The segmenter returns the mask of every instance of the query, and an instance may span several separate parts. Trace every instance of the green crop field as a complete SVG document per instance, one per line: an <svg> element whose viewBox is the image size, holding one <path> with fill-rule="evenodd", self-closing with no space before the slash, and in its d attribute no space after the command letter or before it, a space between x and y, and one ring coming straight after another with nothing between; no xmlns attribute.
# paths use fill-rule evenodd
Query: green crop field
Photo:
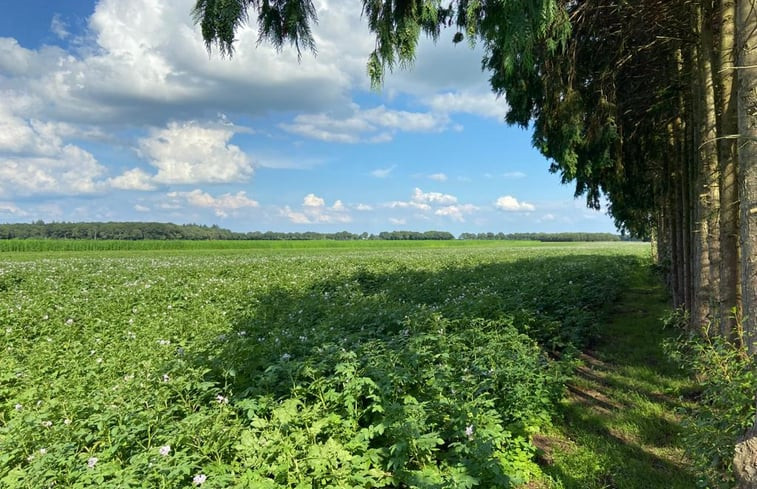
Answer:
<svg viewBox="0 0 757 489"><path fill-rule="evenodd" d="M412 248L469 247L474 246L481 247L506 245L511 247L534 246L543 245L538 241L434 240L405 241L401 240L280 240L98 240L16 239L0 239L0 253L39 252L66 252L75 251L79 252L108 251L173 251L232 250L339 249L379 249ZM552 246L579 246L595 245L599 243L560 242L548 244Z"/></svg>
<svg viewBox="0 0 757 489"><path fill-rule="evenodd" d="M240 488L415 487L421 488L514 487L539 474L530 437L548 424L571 364L571 351L591 343L607 306L618 295L631 271L648 265L648 245L623 243L558 246L499 243L483 245L419 246L415 244L372 246L357 243L332 247L166 251L85 251L78 253L3 253L0 261L0 488L72 487Z"/></svg>

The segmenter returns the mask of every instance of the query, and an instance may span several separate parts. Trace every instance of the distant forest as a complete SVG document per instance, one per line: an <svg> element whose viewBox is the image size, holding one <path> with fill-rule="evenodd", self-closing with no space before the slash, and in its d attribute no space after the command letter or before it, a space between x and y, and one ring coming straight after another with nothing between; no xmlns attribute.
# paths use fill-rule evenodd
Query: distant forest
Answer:
<svg viewBox="0 0 757 489"><path fill-rule="evenodd" d="M214 225L180 224L152 222L49 222L38 221L33 223L0 224L0 239L58 239L81 240L343 240L452 240L456 237L449 232L439 231L393 231L376 234L363 233L357 234L344 231L333 233L305 232L236 232ZM467 240L530 240L548 242L592 241L620 241L622 236L609 233L527 233L507 234L506 233L462 233L458 239Z"/></svg>
<svg viewBox="0 0 757 489"><path fill-rule="evenodd" d="M462 233L458 238L462 240L523 240L549 242L599 242L629 240L630 238L616 234L608 233L565 232L563 233L512 233L508 234L502 233L489 233Z"/></svg>

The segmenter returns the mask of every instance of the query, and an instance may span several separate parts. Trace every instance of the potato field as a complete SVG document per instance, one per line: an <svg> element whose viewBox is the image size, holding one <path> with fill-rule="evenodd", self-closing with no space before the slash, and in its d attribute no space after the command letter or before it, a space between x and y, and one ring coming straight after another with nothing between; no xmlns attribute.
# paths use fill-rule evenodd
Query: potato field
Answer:
<svg viewBox="0 0 757 489"><path fill-rule="evenodd" d="M500 243L483 246L415 246L221 250L158 250L0 254L0 488L180 488L418 488L517 487L539 472L531 436L547 426L572 364L573 353L589 344L633 267L649 267L648 245L634 243L511 246Z"/></svg>

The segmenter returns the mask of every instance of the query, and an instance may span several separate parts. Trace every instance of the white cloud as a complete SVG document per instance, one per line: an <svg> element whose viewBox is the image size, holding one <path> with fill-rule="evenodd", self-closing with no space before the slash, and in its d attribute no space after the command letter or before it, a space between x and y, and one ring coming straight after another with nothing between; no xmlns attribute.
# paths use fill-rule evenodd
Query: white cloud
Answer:
<svg viewBox="0 0 757 489"><path fill-rule="evenodd" d="M449 123L449 118L443 114L416 112L388 109L384 105L364 110L354 103L346 113L331 113L303 114L296 116L293 122L279 125L282 129L308 138L329 142L346 143L371 142L376 143L390 141L397 132L437 132L445 130Z"/></svg>
<svg viewBox="0 0 757 489"><path fill-rule="evenodd" d="M171 201L166 208L177 208L171 205L178 205L182 202L194 207L213 209L214 213L220 217L228 217L231 212L246 208L258 208L260 203L247 197L245 191L240 191L235 194L227 193L215 197L199 189L196 189L188 192L171 192L167 194Z"/></svg>
<svg viewBox="0 0 757 489"><path fill-rule="evenodd" d="M413 201L393 201L386 204L386 207L391 208L401 208L399 209L408 208L414 208L419 210L426 211L431 210L431 206L425 203Z"/></svg>
<svg viewBox="0 0 757 489"><path fill-rule="evenodd" d="M26 49L12 39L0 39L0 89L8 90L13 98L27 94L35 99L38 118L43 111L47 116L71 122L105 122L130 125L164 125L168 120L204 117L217 111L261 115L273 110L296 110L319 111L348 104L350 87L366 85L365 62L373 44L365 22L360 21L360 2L349 0L329 5L324 1L316 1L320 22L312 27L318 44L318 57L306 53L298 64L296 50L288 48L279 53L267 43L258 45L256 21L238 30L235 56L224 60L215 51L209 59L198 26L194 25L190 12L196 0L100 0L88 22L88 31L76 38L77 49L68 52L56 46ZM57 36L70 39L69 28L60 16L54 16L49 29Z"/></svg>
<svg viewBox="0 0 757 489"><path fill-rule="evenodd" d="M150 210L150 208L146 206L139 204L135 204L133 209L139 212L149 212Z"/></svg>
<svg viewBox="0 0 757 489"><path fill-rule="evenodd" d="M396 165L392 165L391 167L380 169L376 169L371 172L371 176L378 178L384 178L388 177L391 172L396 168Z"/></svg>
<svg viewBox="0 0 757 489"><path fill-rule="evenodd" d="M140 140L140 153L159 171L153 178L154 182L172 184L225 183L246 181L253 173L252 161L238 146L228 143L234 133L233 127L204 127L192 122L180 124L173 121L164 129L152 131L150 137Z"/></svg>
<svg viewBox="0 0 757 489"><path fill-rule="evenodd" d="M373 207L369 205L360 203L354 206L355 210L360 211L369 211L373 210Z"/></svg>
<svg viewBox="0 0 757 489"><path fill-rule="evenodd" d="M66 145L59 148L50 156L11 156L7 158L0 157L0 196L61 195L75 195L96 193L101 190L97 180L104 172L104 167L98 163L92 154L74 145Z"/></svg>
<svg viewBox="0 0 757 489"><path fill-rule="evenodd" d="M70 33L67 28L65 21L61 18L60 14L56 13L53 17L51 22L50 29L59 39L65 39L69 37Z"/></svg>
<svg viewBox="0 0 757 489"><path fill-rule="evenodd" d="M436 112L448 114L451 113L464 113L478 115L484 117L497 119L503 121L508 109L507 104L503 98L499 98L489 89L478 92L460 91L448 92L431 96L427 98L425 102L430 108Z"/></svg>
<svg viewBox="0 0 757 489"><path fill-rule="evenodd" d="M458 198L452 195L435 192L425 192L419 188L415 188L409 201L394 201L384 204L384 207L392 209L411 209L419 212L414 215L415 218L427 219L431 214L442 217L448 217L454 221L461 222L465 222L465 216L473 213L480 209L472 204L468 204L458 203Z"/></svg>
<svg viewBox="0 0 757 489"><path fill-rule="evenodd" d="M541 220L546 222L550 221L554 221L556 219L555 215L549 213L542 216Z"/></svg>
<svg viewBox="0 0 757 489"><path fill-rule="evenodd" d="M419 188L415 188L412 198L412 201L418 203L425 203L443 205L453 204L457 202L457 198L454 196L437 192L424 192Z"/></svg>
<svg viewBox="0 0 757 489"><path fill-rule="evenodd" d="M524 172L518 171L514 171L510 172L503 173L503 177L510 179L519 179L524 178L527 176Z"/></svg>
<svg viewBox="0 0 757 489"><path fill-rule="evenodd" d="M147 191L154 190L157 188L152 181L152 177L141 169L135 168L125 172L121 175L113 178L108 179L108 184L113 188L124 190L134 190Z"/></svg>
<svg viewBox="0 0 757 489"><path fill-rule="evenodd" d="M515 197L509 196L501 196L496 201L495 205L498 209L509 212L529 212L535 210L535 206L529 203L523 202L519 202Z"/></svg>
<svg viewBox="0 0 757 489"><path fill-rule="evenodd" d="M477 206L470 204L461 204L459 205L453 205L447 206L440 208L435 211L435 215L448 217L455 221L460 222L465 222L464 215L472 213L479 209Z"/></svg>
<svg viewBox="0 0 757 489"><path fill-rule="evenodd" d="M13 114L10 107L0 106L0 154L7 153L25 156L59 156L65 143L64 139L72 137L88 137L99 136L96 131L76 127L66 123L44 121L36 119L29 119Z"/></svg>
<svg viewBox="0 0 757 489"><path fill-rule="evenodd" d="M386 207L396 209L414 209L425 212L433 210L433 206L448 206L457 203L457 198L452 195L435 192L424 192L419 188L415 188L409 201L392 201L383 205Z"/></svg>
<svg viewBox="0 0 757 489"><path fill-rule="evenodd" d="M306 196L303 201L303 206L313 208L321 208L325 206L325 202L323 198L318 197L311 193Z"/></svg>
<svg viewBox="0 0 757 489"><path fill-rule="evenodd" d="M405 225L407 221L405 220L407 219L399 218L390 218L388 219L391 224L398 225Z"/></svg>
<svg viewBox="0 0 757 489"><path fill-rule="evenodd" d="M209 58L198 27L189 14L196 0L99 0L88 22L88 30L75 39L76 48L67 51L54 45L35 49L24 48L14 39L0 37L0 91L6 105L25 104L24 117L78 123L111 124L123 127L163 126L172 120L204 119L218 112L256 116L276 112L305 112L311 115L294 119L287 129L307 137L339 142L388 141L399 131L438 131L453 127L446 114L464 112L492 115L502 103L490 106L486 75L480 71L481 51L450 43L453 29L444 30L438 45L422 37L418 49L418 61L412 69L387 74L385 93L427 94L448 91L427 100L435 113L411 112L377 107L363 111L350 104L351 92L368 88L369 81L365 71L367 56L375 46L358 0L315 0L319 23L312 25L319 56L306 53L298 63L296 51L288 46L281 52L266 43L258 44L256 21L236 31L235 55L225 60L215 50ZM50 31L62 38L71 38L70 28L59 14L51 20Z"/></svg>
<svg viewBox="0 0 757 489"><path fill-rule="evenodd" d="M436 173L429 175L429 179L441 182L444 182L448 180L448 178L446 174L442 173Z"/></svg>
<svg viewBox="0 0 757 489"><path fill-rule="evenodd" d="M319 224L348 223L352 221L347 209L341 200L336 200L331 207L327 206L324 199L312 193L305 196L300 210L293 210L290 206L286 206L280 210L281 215L285 217L295 224Z"/></svg>

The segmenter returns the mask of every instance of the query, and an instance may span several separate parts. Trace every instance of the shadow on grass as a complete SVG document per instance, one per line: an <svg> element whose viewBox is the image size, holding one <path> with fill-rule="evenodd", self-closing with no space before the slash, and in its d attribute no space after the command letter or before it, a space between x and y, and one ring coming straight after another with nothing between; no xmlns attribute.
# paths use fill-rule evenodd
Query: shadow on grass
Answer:
<svg viewBox="0 0 757 489"><path fill-rule="evenodd" d="M551 456L552 463L545 470L561 482L566 489L613 488L623 489L674 488L686 489L696 487L697 479L686 461L679 437L681 430L674 412L687 404L682 394L691 387L691 380L672 363L664 351L663 342L674 337L674 332L664 330L660 320L667 307L664 294L650 274L636 273L632 285L612 309L610 319L603 324L593 350L581 357L583 362L570 382L570 393L561 405L560 415L563 421L556 439L568 438L574 442L569 450Z"/></svg>
<svg viewBox="0 0 757 489"><path fill-rule="evenodd" d="M337 270L308 282L271 286L265 294L250 299L255 302L248 315L238 319L229 338L220 341L211 366L212 379L232 393L232 404L242 406L283 401L302 387L303 377L282 375L295 361L327 375L337 375L338 365L323 365L327 352L356 350L368 342L384 342L401 337L413 337L439 318L460 325L480 319L504 322L535 340L552 355L576 348L600 348L613 333L605 330L601 318L621 292L626 277L645 265L634 256L565 255L471 265L456 262L427 269L414 268L412 261L358 263L347 271ZM605 382L620 390L624 380L593 367L582 372L586 380L597 384L591 389L569 385L571 402L558 408L568 433L577 433L578 446L559 443L554 445L566 453L551 453L544 470L568 488L609 488L690 487L676 481L692 481L685 469L654 449L674 444L676 425L661 416L647 416L637 440L615 429L600 416L581 414L597 410L607 415L634 408L601 389ZM464 441L462 424L439 434L445 442L433 450L449 448L451 442ZM626 367L648 365L643 356L629 356ZM490 475L504 485L514 483L505 472ZM419 487L446 487L437 481L417 479ZM413 418L413 414L397 406L399 417ZM519 419L503 419L513 431ZM612 356L612 370L625 366ZM653 401L658 392L640 392ZM662 358L657 351L649 351L651 357Z"/></svg>

